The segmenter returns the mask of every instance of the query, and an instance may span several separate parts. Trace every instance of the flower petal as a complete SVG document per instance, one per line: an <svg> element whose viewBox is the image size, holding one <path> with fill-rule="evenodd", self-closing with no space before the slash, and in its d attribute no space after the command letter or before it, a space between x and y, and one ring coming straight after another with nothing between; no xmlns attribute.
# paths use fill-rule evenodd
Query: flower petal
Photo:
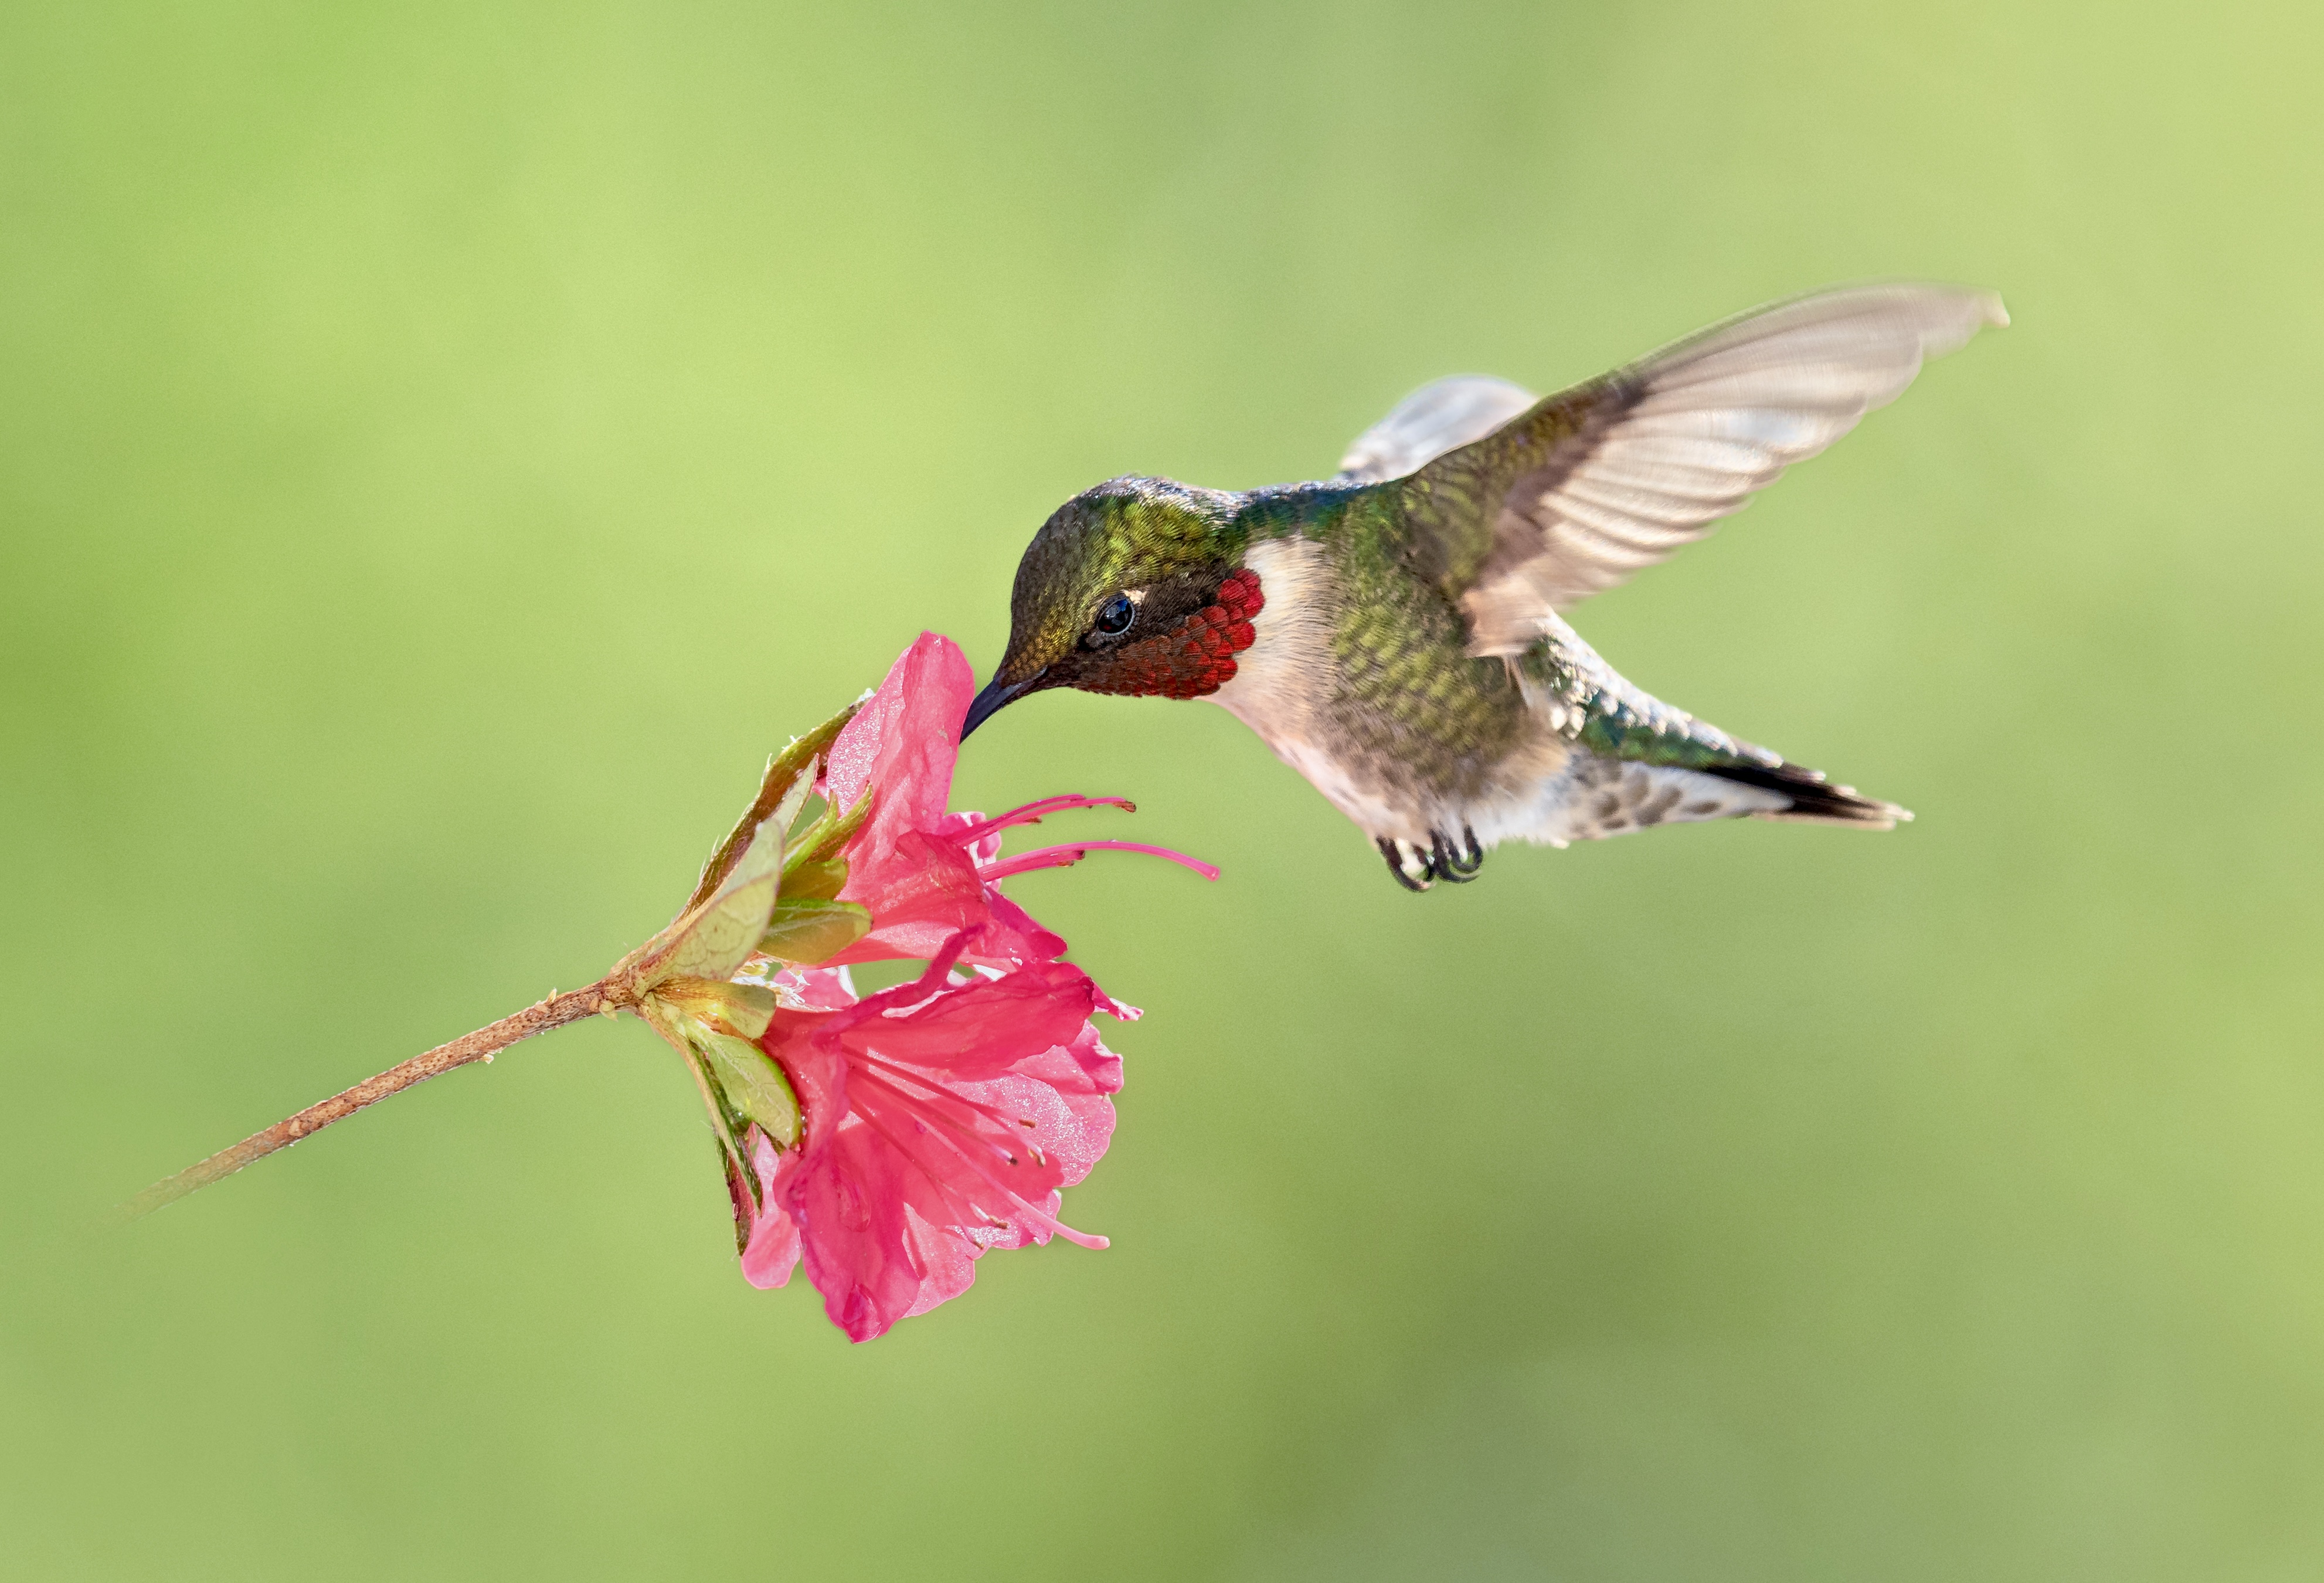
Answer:
<svg viewBox="0 0 2324 1583"><path fill-rule="evenodd" d="M844 1128L803 1165L787 1198L800 1225L803 1261L809 1279L823 1295L828 1317L855 1341L871 1340L908 1313L918 1298L923 1274L907 1242L904 1200L910 1190L911 1164L872 1127L860 1124Z"/></svg>
<svg viewBox="0 0 2324 1583"><path fill-rule="evenodd" d="M765 1207L754 1216L748 1242L741 1258L743 1275L755 1286L768 1290L785 1286L799 1261L800 1241L796 1223L786 1203L786 1192L803 1159L797 1148L779 1154L762 1134L753 1136L754 1159L760 1179L766 1186Z"/></svg>
<svg viewBox="0 0 2324 1583"><path fill-rule="evenodd" d="M769 1190L770 1214L753 1227L745 1275L770 1284L788 1273L792 1241L765 1219L785 1215L796 1229L796 1249L834 1322L861 1341L966 1289L982 1251L1065 1236L1091 1247L1104 1244L1059 1223L1060 1189L1082 1179L1110 1142L1114 1118L1108 1096L1120 1085L1120 1064L1098 1041L1088 1015L1111 1003L1078 967L1053 960L964 982L951 976L954 963L977 944L978 933L955 935L919 978L834 1012L779 1008L761 1042L790 1078L807 1119L804 1147L782 1158L780 1187ZM834 987L835 974L816 980L808 971L786 999Z"/></svg>
<svg viewBox="0 0 2324 1583"><path fill-rule="evenodd" d="M932 1071L967 1078L996 1074L1035 1054L1074 1040L1095 1006L1098 992L1088 976L1070 962L1036 962L996 979L985 979L943 993L903 1016L884 1015L854 1023L839 1035L852 1053L869 1051Z"/></svg>
<svg viewBox="0 0 2324 1583"><path fill-rule="evenodd" d="M1066 941L1041 925L1014 902L995 889L986 891L986 903L991 922L963 958L973 963L1007 966L1054 960L1067 950Z"/></svg>
<svg viewBox="0 0 2324 1583"><path fill-rule="evenodd" d="M957 754L957 732L973 693L973 674L958 647L939 634L926 632L895 662L879 687L835 740L825 762L824 796L839 807L852 807L868 788L875 799L870 823L854 845L885 852L906 830L932 830L944 816Z"/></svg>
<svg viewBox="0 0 2324 1583"><path fill-rule="evenodd" d="M873 925L864 936L828 959L833 963L934 956L953 935L982 924L989 916L984 888L972 861L958 847L921 831L908 830L895 837L891 847L884 851L863 849L850 852L850 873L840 899L867 907Z"/></svg>

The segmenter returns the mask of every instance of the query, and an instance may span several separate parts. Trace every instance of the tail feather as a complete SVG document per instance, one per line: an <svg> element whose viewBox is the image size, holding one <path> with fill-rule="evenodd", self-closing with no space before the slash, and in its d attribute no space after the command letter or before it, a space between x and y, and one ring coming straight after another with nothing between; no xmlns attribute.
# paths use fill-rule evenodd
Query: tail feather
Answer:
<svg viewBox="0 0 2324 1583"><path fill-rule="evenodd" d="M1886 830L1913 819L1913 813L1898 805L1861 796L1851 787L1830 784L1823 773L1789 763L1766 764L1741 761L1695 766L1698 772L1788 797L1788 807L1757 811L1753 816L1775 820L1819 823Z"/></svg>

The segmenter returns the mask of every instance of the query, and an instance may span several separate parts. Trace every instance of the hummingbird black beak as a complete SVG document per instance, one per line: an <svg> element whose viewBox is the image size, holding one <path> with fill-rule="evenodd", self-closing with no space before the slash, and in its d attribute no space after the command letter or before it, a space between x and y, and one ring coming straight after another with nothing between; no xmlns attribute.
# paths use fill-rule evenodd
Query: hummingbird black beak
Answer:
<svg viewBox="0 0 2324 1583"><path fill-rule="evenodd" d="M1038 683L1042 673L1037 673L1022 681L1007 683L998 675L975 696L969 708L960 733L962 742L980 725L1006 704Z"/></svg>

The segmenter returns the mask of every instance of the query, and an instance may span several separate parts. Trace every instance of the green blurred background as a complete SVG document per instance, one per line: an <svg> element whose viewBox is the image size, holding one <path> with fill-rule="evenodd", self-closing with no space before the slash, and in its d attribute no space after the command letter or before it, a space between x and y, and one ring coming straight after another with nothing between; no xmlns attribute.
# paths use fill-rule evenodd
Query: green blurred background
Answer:
<svg viewBox="0 0 2324 1583"><path fill-rule="evenodd" d="M0 1184L0 1570L28 1578L2308 1578L2324 1571L2324 1066L2319 1054L2317 371L2324 351L2312 6L1438 6L16 5L0 22L0 824L7 1021ZM1314 475L1408 387L1454 370L1556 385L1770 296L1877 273L1996 286L2015 314L1706 547L1585 608L1582 630L1643 686L1921 814L1891 838L1745 824L1496 858L1474 888L1406 897L1351 827L1220 710L1055 695L1001 716L964 762L964 806L1074 790L1135 795L1135 831L1221 862L1222 884L1121 859L1015 887L1111 989L1140 1004L1115 1148L1067 1213L1115 1244L993 1256L967 1298L852 1348L806 1291L746 1287L692 1086L641 1026L590 1024L420 1091L125 1232L103 1217L128 1192L348 1081L597 971L666 919L774 746L869 684L924 625L994 658L1017 551L1062 497L1130 470L1235 487Z"/></svg>

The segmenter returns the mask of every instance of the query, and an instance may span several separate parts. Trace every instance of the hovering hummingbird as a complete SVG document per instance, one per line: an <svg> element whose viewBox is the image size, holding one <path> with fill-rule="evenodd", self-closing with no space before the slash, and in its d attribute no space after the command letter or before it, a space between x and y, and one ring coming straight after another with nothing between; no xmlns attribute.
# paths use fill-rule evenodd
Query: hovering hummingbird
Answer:
<svg viewBox="0 0 2324 1583"><path fill-rule="evenodd" d="M1923 363L2008 319L1991 292L1906 282L1834 289L1748 312L1546 400L1494 377L1452 377L1419 389L1353 443L1333 478L1236 493L1142 476L1118 478L1074 496L1041 526L1017 569L1006 657L966 713L964 737L1008 703L1045 688L1213 700L1230 710L1362 829L1406 889L1473 879L1488 849L1512 837L1559 846L1661 824L1748 815L1886 830L1912 815L1667 706L1625 680L1576 634L1562 612L1703 536L1794 463L1819 453L1912 382Z"/></svg>

